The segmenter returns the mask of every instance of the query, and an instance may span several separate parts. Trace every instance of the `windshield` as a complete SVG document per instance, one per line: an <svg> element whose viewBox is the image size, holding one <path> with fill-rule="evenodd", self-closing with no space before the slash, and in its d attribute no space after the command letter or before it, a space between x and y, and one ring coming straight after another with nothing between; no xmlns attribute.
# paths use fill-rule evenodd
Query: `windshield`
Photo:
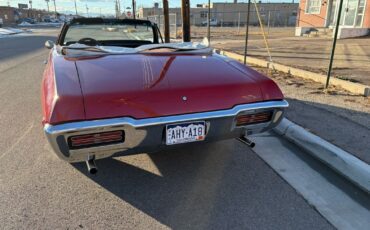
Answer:
<svg viewBox="0 0 370 230"><path fill-rule="evenodd" d="M119 23L112 24L106 23L100 23L98 24L73 24L69 26L64 38L63 45L69 45L75 43L79 43L86 44L86 40L87 41L91 42L91 39L101 45L113 45L124 46L123 42L135 43L150 44L155 43L155 38L153 29L152 25L148 24L131 24Z"/></svg>

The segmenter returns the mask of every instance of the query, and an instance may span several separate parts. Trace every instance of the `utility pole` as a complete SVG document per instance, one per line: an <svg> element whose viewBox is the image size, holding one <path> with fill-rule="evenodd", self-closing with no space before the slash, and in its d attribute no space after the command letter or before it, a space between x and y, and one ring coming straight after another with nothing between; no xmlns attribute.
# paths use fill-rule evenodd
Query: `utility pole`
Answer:
<svg viewBox="0 0 370 230"><path fill-rule="evenodd" d="M76 17L78 15L77 6L76 0L74 0L75 9Z"/></svg>
<svg viewBox="0 0 370 230"><path fill-rule="evenodd" d="M169 22L169 15L168 0L163 0L163 6L164 22L164 31L165 39L165 43L170 43L170 33L169 29L170 31Z"/></svg>
<svg viewBox="0 0 370 230"><path fill-rule="evenodd" d="M47 4L47 8L48 12L50 12L49 7L49 0L45 0L45 1Z"/></svg>
<svg viewBox="0 0 370 230"><path fill-rule="evenodd" d="M181 8L182 16L183 24L182 22L183 37L183 41L186 42L190 42L191 40L191 38L190 33L191 35L190 26L190 0L182 0L182 4Z"/></svg>
<svg viewBox="0 0 370 230"><path fill-rule="evenodd" d="M32 0L29 0L30 8L29 13L31 10L31 16L33 19L32 8Z"/></svg>
<svg viewBox="0 0 370 230"><path fill-rule="evenodd" d="M115 0L115 16L117 20L119 16L119 12L118 14L119 11L118 6L118 0Z"/></svg>
<svg viewBox="0 0 370 230"><path fill-rule="evenodd" d="M270 21L271 15L271 11L268 11L268 23L267 27L268 25L268 30L267 34L269 35L270 27Z"/></svg>
<svg viewBox="0 0 370 230"><path fill-rule="evenodd" d="M239 10L238 15L238 33L237 33L239 36L240 32L240 28L241 14Z"/></svg>
<svg viewBox="0 0 370 230"><path fill-rule="evenodd" d="M336 24L334 36L333 40L332 49L329 65L329 69L328 70L326 83L325 87L326 89L328 88L331 74L332 67L335 51L337 39L340 24L341 12L342 12L343 0L339 2L339 6L338 13Z"/></svg>
<svg viewBox="0 0 370 230"><path fill-rule="evenodd" d="M120 18L121 14L121 9L120 0L118 0L116 1L117 5L117 7L116 11L117 9L116 13L118 20Z"/></svg>
<svg viewBox="0 0 370 230"><path fill-rule="evenodd" d="M208 15L207 13L208 19L207 17L208 22L207 25L208 23L207 28L207 34L208 42L210 45L211 36L210 27L211 17L211 13L210 6L211 2L212 1L208 0Z"/></svg>
<svg viewBox="0 0 370 230"><path fill-rule="evenodd" d="M133 15L133 19L136 19L136 1L134 0L132 0L132 9L133 13L132 11Z"/></svg>
<svg viewBox="0 0 370 230"><path fill-rule="evenodd" d="M246 32L245 43L244 58L244 64L246 64L247 48L248 44L249 28L250 11L250 8L251 0L248 0L247 18L246 25Z"/></svg>
<svg viewBox="0 0 370 230"><path fill-rule="evenodd" d="M54 4L54 10L56 16L57 14L56 6L56 2L57 1L53 0Z"/></svg>

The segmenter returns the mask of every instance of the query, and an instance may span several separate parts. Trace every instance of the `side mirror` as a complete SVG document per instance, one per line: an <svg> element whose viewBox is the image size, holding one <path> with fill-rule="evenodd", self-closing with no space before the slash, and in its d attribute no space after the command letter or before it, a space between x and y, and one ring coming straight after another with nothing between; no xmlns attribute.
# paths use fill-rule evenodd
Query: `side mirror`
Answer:
<svg viewBox="0 0 370 230"><path fill-rule="evenodd" d="M48 39L45 43L45 47L48 49L49 49L53 48L54 44L54 42L49 40Z"/></svg>

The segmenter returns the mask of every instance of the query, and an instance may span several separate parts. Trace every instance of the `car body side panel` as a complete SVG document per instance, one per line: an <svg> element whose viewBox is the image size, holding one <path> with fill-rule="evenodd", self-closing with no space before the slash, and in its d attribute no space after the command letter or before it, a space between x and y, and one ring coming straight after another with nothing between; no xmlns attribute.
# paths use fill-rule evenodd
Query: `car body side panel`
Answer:
<svg viewBox="0 0 370 230"><path fill-rule="evenodd" d="M55 94L55 92L54 70L52 62L52 56L50 52L48 59L47 64L44 71L43 76L41 91L42 110L43 112L42 124L50 123L50 119L54 102Z"/></svg>
<svg viewBox="0 0 370 230"><path fill-rule="evenodd" d="M219 57L223 59L231 65L238 69L240 71L247 75L249 77L259 82L259 86L260 86L264 101L265 100L282 100L284 97L281 91L277 85L274 81L253 69L233 59L224 56L218 55Z"/></svg>
<svg viewBox="0 0 370 230"><path fill-rule="evenodd" d="M74 61L65 60L63 56L58 55L55 51L52 51L49 61L45 71L42 90L43 90L42 97L44 116L43 123L56 124L69 121L84 120L85 116L83 98L78 76Z"/></svg>

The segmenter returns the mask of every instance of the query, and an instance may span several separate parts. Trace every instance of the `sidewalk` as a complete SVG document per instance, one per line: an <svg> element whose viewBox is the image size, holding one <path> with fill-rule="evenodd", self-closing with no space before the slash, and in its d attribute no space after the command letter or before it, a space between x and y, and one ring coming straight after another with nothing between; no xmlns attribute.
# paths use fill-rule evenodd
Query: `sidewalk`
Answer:
<svg viewBox="0 0 370 230"><path fill-rule="evenodd" d="M290 120L331 143L352 154L366 163L370 165L370 98L351 94L338 88L330 87L326 94L323 91L323 86L319 83L290 76L284 73L266 73L266 70L258 67L253 67L258 71L268 75L276 82L278 83L290 105L289 109L286 112L286 117Z"/></svg>

